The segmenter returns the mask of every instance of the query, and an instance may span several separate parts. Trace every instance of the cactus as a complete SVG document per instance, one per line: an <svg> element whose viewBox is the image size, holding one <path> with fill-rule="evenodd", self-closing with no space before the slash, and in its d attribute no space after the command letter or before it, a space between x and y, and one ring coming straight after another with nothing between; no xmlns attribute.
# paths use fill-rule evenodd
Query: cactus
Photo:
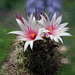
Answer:
<svg viewBox="0 0 75 75"><path fill-rule="evenodd" d="M56 43L52 41L48 38L46 38L42 41L38 40L40 41L35 41L34 43L33 52L30 48L29 46L28 49L24 54L24 57L28 59L24 59L23 63L24 61L24 64L25 68L29 69L30 72L34 74L32 75L56 75L57 72L60 68L61 61L60 63L61 58L61 54L58 50L59 45Z"/></svg>
<svg viewBox="0 0 75 75"><path fill-rule="evenodd" d="M25 72L29 72L32 75L56 75L58 71L60 71L61 66L63 62L62 57L63 57L60 51L59 52L60 45L59 41L61 41L63 44L63 41L61 37L62 36L71 36L71 34L65 31L69 30L69 28L68 27L64 27L69 23L65 23L61 24L60 23L62 19L62 15L57 18L56 17L56 12L53 16L51 20L49 18L47 14L43 12L43 14L40 14L40 19L37 20L33 14L31 14L28 20L26 20L22 17L18 15L16 17L16 22L17 20L19 27L20 25L21 30L17 31L13 31L8 33L9 34L16 34L16 46L14 45L15 50L16 50L15 54L13 58L11 56L11 60L14 61L15 73L14 75L16 75L17 72L19 74L17 75L21 75L27 73ZM17 58L14 58L15 57Z"/></svg>

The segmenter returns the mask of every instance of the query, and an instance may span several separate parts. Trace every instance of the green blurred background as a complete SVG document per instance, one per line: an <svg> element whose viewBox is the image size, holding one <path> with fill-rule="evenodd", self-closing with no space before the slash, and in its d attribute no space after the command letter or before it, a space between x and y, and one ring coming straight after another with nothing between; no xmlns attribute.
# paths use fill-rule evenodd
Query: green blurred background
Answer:
<svg viewBox="0 0 75 75"><path fill-rule="evenodd" d="M11 50L11 46L13 42L14 36L12 35L7 35L7 32L17 29L10 23L11 21L14 25L18 26L15 20L15 14L18 13L19 13L25 17L25 9L24 11L25 7L25 4L26 0L0 0L0 66L1 66L7 57L9 53ZM62 9L61 11L63 15L63 22L69 22L68 27L70 27L70 28L69 32L74 36L70 37L63 37L64 43L64 45L68 48L68 52L63 55L68 57L67 58L70 60L71 63L67 65L62 67L62 71L61 71L60 75L75 75L75 0L62 0Z"/></svg>

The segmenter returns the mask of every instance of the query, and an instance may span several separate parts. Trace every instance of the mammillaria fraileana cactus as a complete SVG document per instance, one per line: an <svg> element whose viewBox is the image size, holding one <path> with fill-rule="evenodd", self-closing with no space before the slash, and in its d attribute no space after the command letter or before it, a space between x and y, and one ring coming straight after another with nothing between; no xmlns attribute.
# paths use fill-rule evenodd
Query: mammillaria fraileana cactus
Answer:
<svg viewBox="0 0 75 75"><path fill-rule="evenodd" d="M61 60L62 56L58 49L59 47L59 39L63 44L63 41L61 37L62 36L71 36L71 34L66 32L66 31L70 29L68 27L64 27L69 23L64 23L60 24L61 20L62 20L62 16L58 16L60 17L56 18L56 12L53 16L51 20L49 18L47 14L45 13L44 12L42 16L40 13L40 19L37 20L33 14L31 14L28 20L26 20L22 17L18 16L16 17L16 21L17 21L21 29L20 31L13 31L8 33L11 34L16 34L16 37L19 42L20 40L20 44L22 48L25 52L24 51L22 57L23 61L22 63L25 65L23 65L24 69L28 69L33 75L56 75L56 74L59 69L61 64ZM21 43L22 41L22 45ZM25 46L24 44L25 42Z"/></svg>

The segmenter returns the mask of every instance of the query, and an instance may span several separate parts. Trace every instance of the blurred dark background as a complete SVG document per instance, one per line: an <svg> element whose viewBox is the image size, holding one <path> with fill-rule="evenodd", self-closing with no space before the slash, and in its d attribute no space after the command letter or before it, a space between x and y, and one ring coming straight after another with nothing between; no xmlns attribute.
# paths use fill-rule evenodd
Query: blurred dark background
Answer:
<svg viewBox="0 0 75 75"><path fill-rule="evenodd" d="M25 10L25 6L26 0L0 0L0 66L1 66L3 62L3 60L4 62L7 57L10 51L12 43L13 43L14 36L12 35L7 35L7 32L11 31L16 29L16 27L15 27L10 23L12 23L17 26L18 26L16 21L15 18L15 14L18 13L19 13L25 17L25 12L26 14ZM70 60L70 64L67 65L63 67L62 68L63 71L59 74L62 75L75 75L75 0L60 0L62 1L61 6L62 6L61 11L61 12L63 15L63 21L61 22L69 22L68 27L70 27L69 33L70 33L74 36L70 37L63 37L64 44L67 48L68 50L65 54L64 52L64 57L68 56L66 57Z"/></svg>

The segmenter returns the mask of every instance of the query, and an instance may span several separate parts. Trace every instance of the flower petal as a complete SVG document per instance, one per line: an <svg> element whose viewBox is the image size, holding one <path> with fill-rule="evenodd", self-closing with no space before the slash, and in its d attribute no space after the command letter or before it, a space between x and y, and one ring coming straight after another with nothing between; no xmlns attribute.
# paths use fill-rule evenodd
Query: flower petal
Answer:
<svg viewBox="0 0 75 75"><path fill-rule="evenodd" d="M26 41L27 39L24 38L20 38L16 40Z"/></svg>
<svg viewBox="0 0 75 75"><path fill-rule="evenodd" d="M62 19L62 15L60 16L56 19L55 24L57 27L59 25Z"/></svg>
<svg viewBox="0 0 75 75"><path fill-rule="evenodd" d="M18 19L16 19L17 22L21 29L24 31L25 27L25 25Z"/></svg>
<svg viewBox="0 0 75 75"><path fill-rule="evenodd" d="M28 24L26 20L22 17L23 21L26 26L28 26Z"/></svg>
<svg viewBox="0 0 75 75"><path fill-rule="evenodd" d="M69 33L65 32L66 33L58 34L60 36L73 36Z"/></svg>
<svg viewBox="0 0 75 75"><path fill-rule="evenodd" d="M30 43L30 41L26 41L24 47L24 51L25 51Z"/></svg>
<svg viewBox="0 0 75 75"><path fill-rule="evenodd" d="M47 32L45 33L50 32L44 28L40 28L38 32L38 35L40 35L44 32Z"/></svg>
<svg viewBox="0 0 75 75"><path fill-rule="evenodd" d="M43 40L43 38L41 36L37 36L35 40Z"/></svg>
<svg viewBox="0 0 75 75"><path fill-rule="evenodd" d="M20 35L24 35L24 32L20 31L14 31L7 33L10 34L15 34Z"/></svg>
<svg viewBox="0 0 75 75"><path fill-rule="evenodd" d="M51 39L52 41L54 39L53 35L49 35L49 36Z"/></svg>
<svg viewBox="0 0 75 75"><path fill-rule="evenodd" d="M26 36L16 36L17 38L17 40L26 41L29 39L24 37Z"/></svg>
<svg viewBox="0 0 75 75"><path fill-rule="evenodd" d="M61 37L58 37L58 38L63 44L63 41Z"/></svg>
<svg viewBox="0 0 75 75"><path fill-rule="evenodd" d="M55 13L52 18L51 21L52 24L55 25L56 15L56 13Z"/></svg>
<svg viewBox="0 0 75 75"><path fill-rule="evenodd" d="M32 26L34 30L35 29L37 28L36 25L36 20L34 16L33 19L31 23L31 28Z"/></svg>
<svg viewBox="0 0 75 75"><path fill-rule="evenodd" d="M33 18L33 13L32 13L29 18L29 22L28 20L29 25L31 25Z"/></svg>
<svg viewBox="0 0 75 75"><path fill-rule="evenodd" d="M44 13L49 24L50 20L47 14L45 13Z"/></svg>
<svg viewBox="0 0 75 75"><path fill-rule="evenodd" d="M56 42L60 42L59 41L57 37L54 37L54 41Z"/></svg>
<svg viewBox="0 0 75 75"><path fill-rule="evenodd" d="M64 24L60 24L58 27L58 30L60 30L65 27L68 23L62 23Z"/></svg>
<svg viewBox="0 0 75 75"><path fill-rule="evenodd" d="M39 22L38 23L42 25L43 26L44 26L48 23L47 22L44 16L42 15L40 15L41 19L37 21Z"/></svg>
<svg viewBox="0 0 75 75"><path fill-rule="evenodd" d="M30 41L30 48L33 49L33 42L35 41Z"/></svg>

